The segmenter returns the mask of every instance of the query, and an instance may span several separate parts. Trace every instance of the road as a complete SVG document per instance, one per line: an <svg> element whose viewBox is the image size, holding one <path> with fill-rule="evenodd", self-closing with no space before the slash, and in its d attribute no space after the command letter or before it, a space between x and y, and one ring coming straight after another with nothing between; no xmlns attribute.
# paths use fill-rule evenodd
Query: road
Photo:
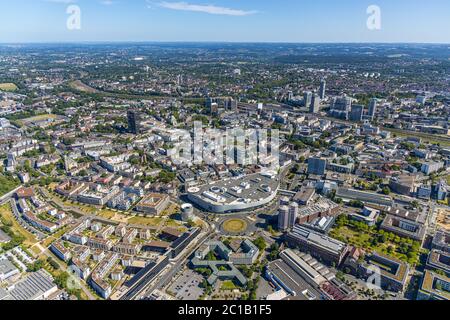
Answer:
<svg viewBox="0 0 450 320"><path fill-rule="evenodd" d="M154 290L169 286L174 279L176 274L184 267L187 263L188 258L204 243L215 236L218 229L213 228L214 222L209 222L208 219L203 220L206 224L208 228L205 232L205 235L198 241L194 247L186 251L182 256L175 260L171 262L171 266L169 270L165 273L159 276L160 277L155 284L145 291L145 294L141 295L141 297L150 295ZM258 213L266 212L275 212L278 206L278 201L274 201L270 204L270 208L266 207L256 211L249 212L250 215L258 215ZM290 166L285 167L280 174L280 179L283 179L293 165L288 165ZM267 235L268 234L262 233L267 242L272 243L274 242L274 239ZM209 217L207 213L204 217ZM222 217L227 215L219 215ZM239 214L243 214L241 211ZM230 214L231 216L235 214Z"/></svg>
<svg viewBox="0 0 450 320"><path fill-rule="evenodd" d="M154 290L163 288L169 284L170 285L171 280L174 280L174 276L183 268L188 261L188 258L202 245L209 240L215 235L214 230L210 224L206 222L207 229L200 234L198 239L194 246L188 247L182 255L171 261L169 265L170 267L166 272L159 275L157 280L145 292L145 293L140 295L139 298L145 297L150 295Z"/></svg>
<svg viewBox="0 0 450 320"><path fill-rule="evenodd" d="M1 197L0 198L0 206L6 204L12 197L15 193L15 192L21 188L21 186L18 186L18 187L11 191Z"/></svg>

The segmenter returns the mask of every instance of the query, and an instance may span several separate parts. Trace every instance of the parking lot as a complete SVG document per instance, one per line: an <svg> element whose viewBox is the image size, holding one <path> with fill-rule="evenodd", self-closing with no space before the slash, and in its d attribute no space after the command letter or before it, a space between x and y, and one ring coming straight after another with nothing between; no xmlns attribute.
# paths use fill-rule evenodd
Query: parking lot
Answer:
<svg viewBox="0 0 450 320"><path fill-rule="evenodd" d="M203 280L203 277L191 270L187 269L182 274L170 287L169 290L171 293L175 294L176 298L180 300L197 300L203 295L204 291L203 289L199 287L199 286Z"/></svg>

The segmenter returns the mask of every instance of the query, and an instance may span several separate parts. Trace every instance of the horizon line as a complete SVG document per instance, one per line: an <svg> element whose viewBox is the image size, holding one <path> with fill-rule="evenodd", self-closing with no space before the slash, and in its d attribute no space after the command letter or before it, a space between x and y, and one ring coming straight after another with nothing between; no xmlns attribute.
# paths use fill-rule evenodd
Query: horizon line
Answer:
<svg viewBox="0 0 450 320"><path fill-rule="evenodd" d="M0 45L32 45L45 44L50 45L85 44L143 44L147 43L166 44L244 44L365 44L382 45L389 44L412 45L450 45L450 42L398 42L394 41L378 42L336 41L311 42L305 41L223 41L197 40L195 41L189 40L115 40L89 40L85 41L30 41L8 42L0 42Z"/></svg>

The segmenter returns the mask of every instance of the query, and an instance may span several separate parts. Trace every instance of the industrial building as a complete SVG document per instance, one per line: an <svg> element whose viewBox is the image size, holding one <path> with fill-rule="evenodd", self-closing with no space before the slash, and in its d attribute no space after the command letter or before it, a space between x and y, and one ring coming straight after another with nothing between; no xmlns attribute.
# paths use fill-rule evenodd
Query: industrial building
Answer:
<svg viewBox="0 0 450 320"><path fill-rule="evenodd" d="M279 290L283 290L289 294L295 299L300 300L353 300L357 295L347 286L335 277L334 273L307 253L297 253L289 249L287 249L280 253L280 259L270 262L266 268L266 276Z"/></svg>
<svg viewBox="0 0 450 320"><path fill-rule="evenodd" d="M375 204L383 206L392 207L394 203L393 199L389 196L378 194L376 193L347 188L339 187L336 192L336 196L345 200L351 200L362 201L360 202Z"/></svg>
<svg viewBox="0 0 450 320"><path fill-rule="evenodd" d="M49 298L53 294L59 290L53 280L52 276L45 270L40 270L26 276L26 277L3 292L3 297L0 296L0 300L22 300L26 301L39 300L44 300ZM0 295L2 294L0 291Z"/></svg>

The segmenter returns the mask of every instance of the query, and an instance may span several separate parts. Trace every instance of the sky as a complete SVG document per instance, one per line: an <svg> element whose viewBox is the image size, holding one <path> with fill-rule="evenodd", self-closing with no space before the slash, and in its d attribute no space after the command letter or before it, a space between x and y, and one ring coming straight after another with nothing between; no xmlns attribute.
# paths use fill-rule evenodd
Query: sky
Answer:
<svg viewBox="0 0 450 320"><path fill-rule="evenodd" d="M354 42L450 43L450 1L446 0L249 0L0 0L0 43L59 42L161 41L166 42L178 41L231 42ZM374 20L373 10L368 14L367 10L373 4L380 9L379 19ZM378 28L368 28L367 20L380 22ZM72 15L79 10L80 15ZM71 28L67 26L69 20Z"/></svg>

